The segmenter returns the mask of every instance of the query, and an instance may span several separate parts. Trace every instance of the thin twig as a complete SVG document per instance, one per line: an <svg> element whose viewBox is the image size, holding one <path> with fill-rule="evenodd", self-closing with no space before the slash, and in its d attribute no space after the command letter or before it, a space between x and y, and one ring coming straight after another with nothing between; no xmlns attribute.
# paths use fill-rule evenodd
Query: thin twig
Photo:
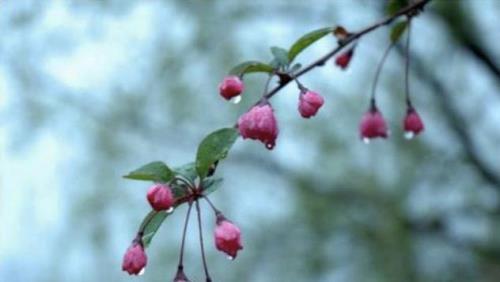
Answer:
<svg viewBox="0 0 500 282"><path fill-rule="evenodd" d="M293 76L297 78L307 73L316 67L324 65L325 63L343 49L351 43L357 40L363 36L383 26L387 25L391 23L397 18L401 16L410 14L413 12L423 8L430 0L421 0L407 7L402 9L392 16L386 18L358 32L354 33L344 41L342 45L340 45L331 51L310 64ZM259 104L261 101L270 99L272 97L288 84L291 81L286 81L288 82L281 83L261 98L256 104Z"/></svg>

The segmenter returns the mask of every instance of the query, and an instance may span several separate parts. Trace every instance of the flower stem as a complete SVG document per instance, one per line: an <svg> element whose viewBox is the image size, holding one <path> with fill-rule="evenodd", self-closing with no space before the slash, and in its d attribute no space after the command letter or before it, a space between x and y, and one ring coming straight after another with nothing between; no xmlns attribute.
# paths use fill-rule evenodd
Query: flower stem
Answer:
<svg viewBox="0 0 500 282"><path fill-rule="evenodd" d="M410 56L410 48L411 28L411 17L409 17L408 20L408 31L406 43L405 54L405 88L406 102L408 107L411 108L412 106L410 94L409 77Z"/></svg>
<svg viewBox="0 0 500 282"><path fill-rule="evenodd" d="M215 206L207 196L203 195L203 197L207 202L207 204L208 202L210 206L216 215L220 214L221 213Z"/></svg>
<svg viewBox="0 0 500 282"><path fill-rule="evenodd" d="M378 64L375 75L372 87L371 97L372 98L370 99L374 101L376 97L376 89L380 75L383 65L384 65L387 58L394 45L394 43L391 43L385 50L381 60Z"/></svg>
<svg viewBox="0 0 500 282"><path fill-rule="evenodd" d="M196 204L197 218L198 219L199 235L200 245L202 258L203 264L204 269L206 278L206 282L210 282L212 281L209 274L207 265L205 253L204 248L203 237L202 232L203 232L202 228L201 215L201 211L199 206L199 202L197 199L195 203Z"/></svg>
<svg viewBox="0 0 500 282"><path fill-rule="evenodd" d="M181 245L179 260L178 267L180 269L184 268L183 267L183 263L184 251L185 241L190 214L192 207L192 202L189 202L183 230Z"/></svg>

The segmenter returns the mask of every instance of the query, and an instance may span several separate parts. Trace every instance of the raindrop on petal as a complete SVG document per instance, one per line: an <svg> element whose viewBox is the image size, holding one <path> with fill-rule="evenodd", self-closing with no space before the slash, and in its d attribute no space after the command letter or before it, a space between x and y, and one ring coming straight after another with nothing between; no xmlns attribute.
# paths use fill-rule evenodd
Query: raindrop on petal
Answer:
<svg viewBox="0 0 500 282"><path fill-rule="evenodd" d="M410 131L406 131L404 134L405 139L410 140L414 138L415 136L414 132Z"/></svg>
<svg viewBox="0 0 500 282"><path fill-rule="evenodd" d="M272 150L274 148L275 144L273 143L266 143L266 145L265 145L268 150Z"/></svg>
<svg viewBox="0 0 500 282"><path fill-rule="evenodd" d="M236 258L233 256L227 256L226 258L231 261L232 261Z"/></svg>
<svg viewBox="0 0 500 282"><path fill-rule="evenodd" d="M140 272L139 271L138 276L140 276L144 275L145 271L145 267L143 268L142 268Z"/></svg>
<svg viewBox="0 0 500 282"><path fill-rule="evenodd" d="M166 210L166 213L170 214L171 213L174 211L174 207L172 205L170 208Z"/></svg>
<svg viewBox="0 0 500 282"><path fill-rule="evenodd" d="M370 138L366 137L365 136L362 140L365 144L369 144L370 142Z"/></svg>
<svg viewBox="0 0 500 282"><path fill-rule="evenodd" d="M237 95L239 96L236 96L230 99L229 101L234 104L238 104L242 99L241 95Z"/></svg>

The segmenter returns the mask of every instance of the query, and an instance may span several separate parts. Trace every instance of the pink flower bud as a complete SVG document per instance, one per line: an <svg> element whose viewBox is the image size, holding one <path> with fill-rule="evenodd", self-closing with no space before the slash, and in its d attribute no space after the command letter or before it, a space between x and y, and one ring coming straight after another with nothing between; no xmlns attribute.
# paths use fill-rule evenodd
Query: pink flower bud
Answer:
<svg viewBox="0 0 500 282"><path fill-rule="evenodd" d="M305 93L303 92L302 91L299 97L299 104L298 109L302 117L307 118L309 118L315 115L321 106L323 105L324 101L323 97L318 94L318 93L311 91L306 91Z"/></svg>
<svg viewBox="0 0 500 282"><path fill-rule="evenodd" d="M374 138L380 137L385 138L388 136L387 126L385 121L382 115L374 105L373 105L370 110L365 113L361 121L359 131L360 129L360 135L363 140L368 140Z"/></svg>
<svg viewBox="0 0 500 282"><path fill-rule="evenodd" d="M165 184L154 184L149 190L147 194L147 198L149 202L153 209L157 211L166 210L170 209L174 205L175 199L170 187Z"/></svg>
<svg viewBox="0 0 500 282"><path fill-rule="evenodd" d="M232 259L236 258L238 250L244 249L241 243L241 233L239 228L235 225L221 216L217 221L217 226L214 233L216 249L225 253Z"/></svg>
<svg viewBox="0 0 500 282"><path fill-rule="evenodd" d="M127 250L124 256L122 266L122 270L127 272L131 275L140 275L147 263L147 257L145 252L141 244L134 242Z"/></svg>
<svg viewBox="0 0 500 282"><path fill-rule="evenodd" d="M354 53L354 48L352 48L347 51L341 54L336 58L335 63L338 66L342 69L346 69L350 62Z"/></svg>
<svg viewBox="0 0 500 282"><path fill-rule="evenodd" d="M246 113L241 116L238 121L238 128L242 137L245 139L248 138L255 140L259 140L265 144L268 149L273 149L279 132L276 119L274 115L273 110L270 104L265 104L261 105L257 105L253 107Z"/></svg>
<svg viewBox="0 0 500 282"><path fill-rule="evenodd" d="M407 113L403 123L404 131L405 129L405 134L410 138L424 130L424 125L419 115L413 107L409 107L407 111Z"/></svg>
<svg viewBox="0 0 500 282"><path fill-rule="evenodd" d="M223 97L227 100L229 100L234 97L238 96L242 93L244 89L244 85L241 79L237 76L232 75L234 76L228 76L223 79L223 81L219 84L219 88L220 94Z"/></svg>

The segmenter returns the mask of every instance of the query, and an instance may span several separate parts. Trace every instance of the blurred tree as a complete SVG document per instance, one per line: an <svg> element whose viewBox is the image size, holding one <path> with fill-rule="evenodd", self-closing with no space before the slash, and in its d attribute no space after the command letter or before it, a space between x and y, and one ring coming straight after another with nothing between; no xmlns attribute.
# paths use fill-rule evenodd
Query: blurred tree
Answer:
<svg viewBox="0 0 500 282"><path fill-rule="evenodd" d="M500 7L495 0L467 1L435 0L415 23L412 51L412 92L428 128L422 137L407 143L398 132L387 141L368 145L358 142L355 128L367 104L370 82L382 49L388 42L383 30L363 40L348 74L336 71L330 64L304 79L308 86L326 94L325 109L315 119L304 121L296 114L296 89L287 89L274 100L282 130L275 153L264 152L259 143L239 142L230 158L219 168L227 183L213 196L222 209L243 227L245 250L235 263L222 260L213 248L208 250L209 263L219 281L464 281L493 282L500 278L499 204L500 172L498 161L499 52L496 43ZM53 186L65 199L59 226L42 239L53 249L44 253L43 267L21 267L27 272L13 278L12 271L0 266L1 281L130 281L120 270L120 259L145 210L143 184L124 183L119 177L140 163L159 158L175 165L192 160L198 141L214 128L230 125L258 96L264 77L248 79L248 97L238 107L221 102L216 91L217 83L230 67L245 59L268 59L268 45L286 46L307 30L339 23L355 30L381 18L384 5L370 1L315 1L315 6L301 1L176 1L44 1L3 1L1 7L0 75L6 83L8 101L1 111L2 125L8 134L9 154L16 154L49 134L72 149L60 165L60 177ZM166 281L174 275L182 216L176 215L163 227L150 252L151 263L142 281ZM395 129L403 113L403 57L391 58L382 75L381 107ZM192 281L202 281L201 265L194 242L188 249L188 271ZM330 49L334 42L326 40L302 57L305 62ZM23 259L29 255L27 244L13 263L0 252L0 265L29 264ZM28 233L32 219L15 214ZM206 231L213 227L212 217L206 217ZM195 228L188 240L195 242ZM493 32L484 36L483 29Z"/></svg>

